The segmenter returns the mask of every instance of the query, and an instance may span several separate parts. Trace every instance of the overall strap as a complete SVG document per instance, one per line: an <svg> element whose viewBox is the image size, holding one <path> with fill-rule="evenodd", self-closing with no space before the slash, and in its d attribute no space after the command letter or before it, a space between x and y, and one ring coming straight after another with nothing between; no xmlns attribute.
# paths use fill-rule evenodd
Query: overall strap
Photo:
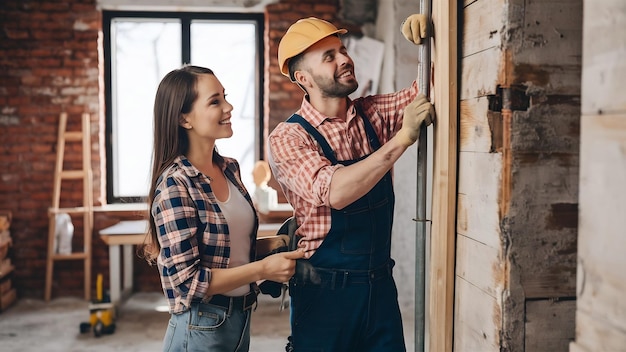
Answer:
<svg viewBox="0 0 626 352"><path fill-rule="evenodd" d="M334 152L326 140L317 129L316 129L307 121L301 116L297 114L293 114L290 118L285 121L288 123L297 123L301 125L320 145L324 154L331 162L334 165L338 163Z"/></svg>
<svg viewBox="0 0 626 352"><path fill-rule="evenodd" d="M363 121L370 145L374 151L380 149L381 145L377 135L368 117L364 113L360 104L354 104L357 110L357 114L360 116Z"/></svg>
<svg viewBox="0 0 626 352"><path fill-rule="evenodd" d="M288 123L298 123L319 143L325 156L334 164L338 163L334 152L328 143L326 139L322 136L320 132L301 116L297 114L293 114L290 118L285 121ZM365 129L370 145L374 151L379 149L381 145L377 135L371 123L364 113L360 104L355 104L357 111L357 115L360 116L364 124Z"/></svg>

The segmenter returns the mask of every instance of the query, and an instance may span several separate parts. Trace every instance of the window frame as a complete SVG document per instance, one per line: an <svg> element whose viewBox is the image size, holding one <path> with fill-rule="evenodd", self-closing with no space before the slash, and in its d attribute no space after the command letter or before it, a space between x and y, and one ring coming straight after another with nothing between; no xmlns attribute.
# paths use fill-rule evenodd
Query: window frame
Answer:
<svg viewBox="0 0 626 352"><path fill-rule="evenodd" d="M254 155L255 160L260 160L264 152L263 134L264 124L264 106L263 102L264 86L264 13L224 13L152 11L124 11L102 10L103 44L103 73L105 113L104 133L106 188L106 204L125 203L138 203L145 202L146 198L138 195L129 197L115 196L114 191L113 126L113 111L112 106L113 102L112 81L112 63L111 22L118 18L173 19L181 20L181 64L191 62L191 35L190 30L192 21L197 20L237 21L254 22L257 29L256 48L255 89L256 109Z"/></svg>

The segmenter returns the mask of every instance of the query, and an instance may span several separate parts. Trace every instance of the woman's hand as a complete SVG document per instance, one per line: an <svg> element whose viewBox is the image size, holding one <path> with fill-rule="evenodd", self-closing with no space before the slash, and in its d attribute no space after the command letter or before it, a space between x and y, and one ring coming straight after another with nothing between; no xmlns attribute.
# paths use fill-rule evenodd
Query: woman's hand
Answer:
<svg viewBox="0 0 626 352"><path fill-rule="evenodd" d="M303 258L305 253L303 249L298 249L298 250L273 254L261 260L263 267L263 279L278 282L286 282L293 276L295 269L296 259Z"/></svg>

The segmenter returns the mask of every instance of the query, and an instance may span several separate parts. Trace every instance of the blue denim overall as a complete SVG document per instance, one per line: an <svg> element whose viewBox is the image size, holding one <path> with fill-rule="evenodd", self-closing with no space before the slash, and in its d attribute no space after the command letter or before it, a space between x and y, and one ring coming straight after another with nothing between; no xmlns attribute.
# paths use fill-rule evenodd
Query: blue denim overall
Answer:
<svg viewBox="0 0 626 352"><path fill-rule="evenodd" d="M291 321L292 335L290 339L291 348L296 352L320 351L331 352L360 351L401 352L405 351L402 321L397 298L397 289L392 276L393 261L390 256L390 246L394 207L394 196L391 173L387 172L385 176L364 196L341 210L331 209L331 228L321 245L308 261L313 267L312 273L303 276L299 269L290 282L289 289L291 300ZM320 145L325 156L334 164L350 165L368 156L354 160L338 161L325 138L301 116L294 114L286 121L300 124ZM362 117L370 145L374 151L380 148L380 143L368 118ZM300 267L307 261L299 261Z"/></svg>

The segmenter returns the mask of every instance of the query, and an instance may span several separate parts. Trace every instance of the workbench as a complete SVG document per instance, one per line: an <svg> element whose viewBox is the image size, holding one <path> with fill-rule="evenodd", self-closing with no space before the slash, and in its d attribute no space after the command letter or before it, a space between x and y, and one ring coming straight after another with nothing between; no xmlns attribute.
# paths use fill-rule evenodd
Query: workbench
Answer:
<svg viewBox="0 0 626 352"><path fill-rule="evenodd" d="M102 239L109 247L110 298L113 303L117 304L121 299L125 298L133 292L133 247L144 243L148 224L148 220L126 220L98 231ZM280 223L265 223L259 225L257 237L274 235L281 225ZM122 272L122 265L123 263L123 275Z"/></svg>
<svg viewBox="0 0 626 352"><path fill-rule="evenodd" d="M110 298L112 303L117 304L123 296L129 295L132 291L133 287L133 249L134 245L143 244L146 236L148 220L127 220L98 231L102 239L109 247ZM120 254L123 249L123 287L121 275L122 271L121 264L122 258Z"/></svg>

